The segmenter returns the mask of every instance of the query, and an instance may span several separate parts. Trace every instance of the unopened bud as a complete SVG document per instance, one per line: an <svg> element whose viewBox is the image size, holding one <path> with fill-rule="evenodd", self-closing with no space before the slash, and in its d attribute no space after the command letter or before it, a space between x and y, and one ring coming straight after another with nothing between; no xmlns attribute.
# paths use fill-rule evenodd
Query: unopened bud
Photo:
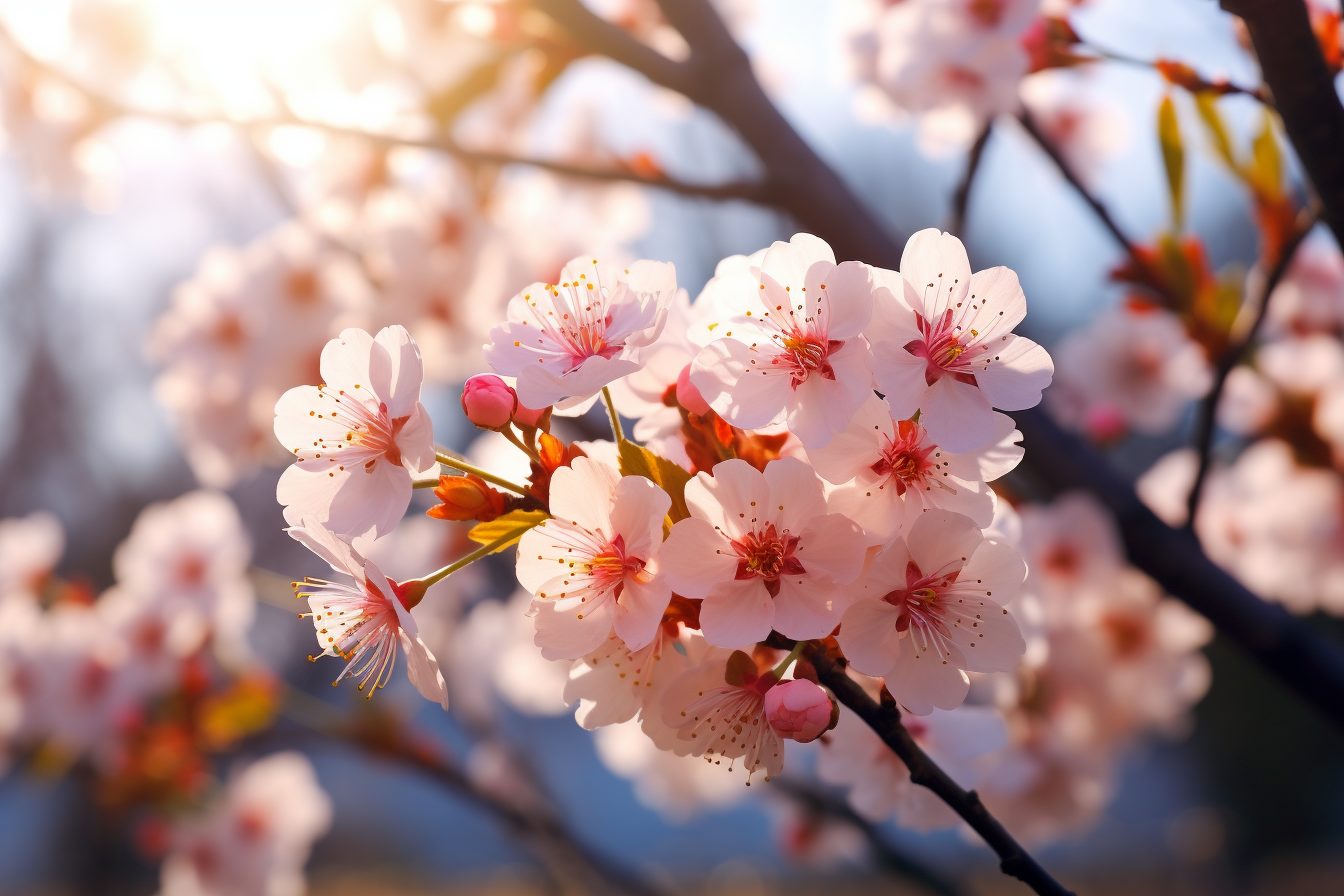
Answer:
<svg viewBox="0 0 1344 896"><path fill-rule="evenodd" d="M772 728L783 737L803 743L811 742L833 727L838 719L838 704L818 685L805 679L795 679L781 682L768 690L764 697L764 707L767 719Z"/></svg>
<svg viewBox="0 0 1344 896"><path fill-rule="evenodd" d="M473 520L487 522L503 514L507 508L507 499L504 494L492 488L481 479L473 475L443 475L433 493L441 503L429 509L426 514L435 518L456 521Z"/></svg>
<svg viewBox="0 0 1344 896"><path fill-rule="evenodd" d="M690 380L690 366L686 365L678 376L676 384L676 395L678 403L690 413L699 416L703 416L709 413L710 407L700 392Z"/></svg>
<svg viewBox="0 0 1344 896"><path fill-rule="evenodd" d="M497 430L509 424L518 406L516 394L512 388L499 377L488 374L480 374L470 378L464 383L461 401L465 415L476 426L487 429Z"/></svg>
<svg viewBox="0 0 1344 896"><path fill-rule="evenodd" d="M535 429L546 429L552 408L548 407L539 410L526 407L519 401L512 415L513 422L520 426Z"/></svg>

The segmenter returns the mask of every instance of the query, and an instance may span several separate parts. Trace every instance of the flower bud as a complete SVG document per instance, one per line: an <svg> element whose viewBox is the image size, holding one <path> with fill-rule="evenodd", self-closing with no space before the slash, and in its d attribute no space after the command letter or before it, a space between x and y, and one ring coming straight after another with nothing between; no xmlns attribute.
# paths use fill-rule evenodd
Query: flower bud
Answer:
<svg viewBox="0 0 1344 896"><path fill-rule="evenodd" d="M492 488L475 475L443 475L433 493L440 503L426 511L427 515L434 518L455 521L474 520L484 522L491 521L507 511L507 499L504 494Z"/></svg>
<svg viewBox="0 0 1344 896"><path fill-rule="evenodd" d="M678 376L676 384L676 395L678 403L690 413L699 416L703 416L709 413L710 407L699 391L690 380L690 366L686 365Z"/></svg>
<svg viewBox="0 0 1344 896"><path fill-rule="evenodd" d="M461 401L465 416L478 427L497 430L509 424L518 406L516 394L512 388L496 375L480 374L469 378L464 384Z"/></svg>
<svg viewBox="0 0 1344 896"><path fill-rule="evenodd" d="M783 737L803 743L813 741L834 726L838 718L838 706L828 694L817 684L805 679L795 679L781 682L768 690L764 697L764 708L767 719L772 728Z"/></svg>

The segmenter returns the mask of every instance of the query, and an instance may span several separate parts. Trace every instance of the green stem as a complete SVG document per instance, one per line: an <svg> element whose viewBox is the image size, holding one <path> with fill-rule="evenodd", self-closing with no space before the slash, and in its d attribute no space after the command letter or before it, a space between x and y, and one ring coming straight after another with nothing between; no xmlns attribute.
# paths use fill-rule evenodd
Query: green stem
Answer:
<svg viewBox="0 0 1344 896"><path fill-rule="evenodd" d="M540 456L536 450L521 440L511 427L507 426L499 430L500 434L526 454L532 460L540 463Z"/></svg>
<svg viewBox="0 0 1344 896"><path fill-rule="evenodd" d="M438 463L478 477L488 482L510 490L521 495L528 495L527 487L517 484L488 472L465 461L452 456L439 450L436 454Z"/></svg>
<svg viewBox="0 0 1344 896"><path fill-rule="evenodd" d="M434 479L429 479L415 480L413 483L413 489L430 489L438 487L440 480L436 478Z"/></svg>
<svg viewBox="0 0 1344 896"><path fill-rule="evenodd" d="M426 587L430 586L476 561L496 552L519 538L520 534L519 529L514 529L497 539L487 544L432 573L419 579Z"/></svg>
<svg viewBox="0 0 1344 896"><path fill-rule="evenodd" d="M603 387L602 392L602 399L607 409L610 423L614 437L618 445L624 443L626 439L621 423L608 387Z"/></svg>
<svg viewBox="0 0 1344 896"><path fill-rule="evenodd" d="M772 670L772 674L777 680L782 678L788 669L801 654L808 642L801 641L796 643L788 655Z"/></svg>

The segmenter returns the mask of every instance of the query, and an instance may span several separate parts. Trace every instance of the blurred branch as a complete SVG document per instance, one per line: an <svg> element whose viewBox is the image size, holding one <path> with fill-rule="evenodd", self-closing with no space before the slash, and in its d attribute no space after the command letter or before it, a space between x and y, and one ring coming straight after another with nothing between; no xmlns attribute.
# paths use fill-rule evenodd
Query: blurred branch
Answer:
<svg viewBox="0 0 1344 896"><path fill-rule="evenodd" d="M994 122L993 117L985 122L968 151L964 172L952 196L951 211L948 227L949 232L960 237L964 232L973 185L992 134Z"/></svg>
<svg viewBox="0 0 1344 896"><path fill-rule="evenodd" d="M1272 109L1274 105L1272 97L1264 85L1246 86L1234 83L1224 78L1208 78L1201 75L1187 64L1168 59L1146 60L1109 49L1100 47L1090 39L1084 39L1079 46L1096 54L1095 62L1109 61L1154 72L1166 81L1193 93L1207 92L1219 95L1240 95L1250 97Z"/></svg>
<svg viewBox="0 0 1344 896"><path fill-rule="evenodd" d="M1052 877L986 808L975 792L963 789L923 750L903 726L899 709L892 703L874 701L859 683L850 678L840 662L830 656L823 646L809 643L805 654L815 668L818 680L829 688L839 701L856 713L908 767L912 783L930 789L974 830L999 855L1001 872L1020 880L1039 894L1071 896L1071 892Z"/></svg>
<svg viewBox="0 0 1344 896"><path fill-rule="evenodd" d="M846 801L806 782L788 778L772 780L771 787L784 793L805 810L834 819L858 831L864 838L878 864L898 877L908 880L939 896L961 896L965 892L959 885L890 842L876 825L857 813Z"/></svg>
<svg viewBox="0 0 1344 896"><path fill-rule="evenodd" d="M430 137L394 134L305 118L288 113L264 118L234 118L222 113L200 113L181 110L146 107L122 101L80 81L68 73L34 56L0 22L0 41L5 43L29 65L47 77L80 94L102 115L108 117L140 117L185 127L215 124L231 126L252 135L277 128L294 127L312 129L331 136L351 139L382 148L415 148L447 155L470 167L503 167L515 165L530 167L570 179L600 183L630 183L692 197L717 200L739 200L769 205L776 191L768 183L747 181L712 184L693 183L664 174L646 174L624 167L604 167L497 150L465 146L446 134Z"/></svg>
<svg viewBox="0 0 1344 896"><path fill-rule="evenodd" d="M511 801L480 786L464 769L426 738L383 719L350 721L335 707L296 688L286 687L285 716L298 725L299 731L313 742L342 744L418 773L495 818L524 841L532 844L550 864L567 865L571 877L577 872L603 885L601 891L638 896L667 896L664 892L629 870L621 867L582 842L560 819L543 806L529 806ZM261 735L261 741L275 739L280 732L274 730Z"/></svg>
<svg viewBox="0 0 1344 896"><path fill-rule="evenodd" d="M1218 408L1230 374L1236 368L1255 341L1267 315L1272 295L1289 268L1297 250L1319 219L1319 209L1313 206L1303 210L1293 233L1283 247L1259 291L1255 315L1243 336L1226 350L1216 365L1212 386L1201 406L1196 430L1195 447L1198 459L1198 468L1187 499L1186 528L1192 531L1206 480L1212 464L1212 447Z"/></svg>
<svg viewBox="0 0 1344 896"><path fill-rule="evenodd" d="M1340 246L1344 249L1344 120L1344 108L1313 31L1306 4L1300 0L1221 0L1221 8L1245 21L1265 81L1271 91L1286 132L1323 206L1323 215Z"/></svg>
<svg viewBox="0 0 1344 896"><path fill-rule="evenodd" d="M1053 163L1063 178L1092 212L1137 269L1146 271L1150 266L1141 252L1120 227L1106 206L1098 199L1081 179L1059 150L1040 128L1034 117L1024 108L1018 114L1018 120L1024 130ZM1170 307L1180 307L1176 299L1163 287L1158 287L1163 281L1161 277L1153 277L1151 287L1159 292Z"/></svg>

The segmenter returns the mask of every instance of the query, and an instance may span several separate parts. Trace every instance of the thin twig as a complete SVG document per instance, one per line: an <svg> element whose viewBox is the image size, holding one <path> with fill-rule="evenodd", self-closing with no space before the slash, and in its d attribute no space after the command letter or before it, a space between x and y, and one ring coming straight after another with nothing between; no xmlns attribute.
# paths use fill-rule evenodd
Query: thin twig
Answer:
<svg viewBox="0 0 1344 896"><path fill-rule="evenodd" d="M770 789L781 791L805 810L834 819L852 828L863 836L873 856L879 865L896 876L914 883L939 896L962 896L964 890L956 883L890 842L878 827L858 813L844 800L807 782L786 777L773 780Z"/></svg>
<svg viewBox="0 0 1344 896"><path fill-rule="evenodd" d="M911 781L932 791L974 830L998 856L1002 872L1018 879L1038 893L1056 896L1070 896L1071 892L1046 871L988 810L974 791L967 791L955 782L918 744L902 724L899 710L892 704L880 704L871 698L859 683L850 678L841 665L821 645L809 645L806 654L816 671L818 680L829 688L839 701L851 709L875 732L909 769Z"/></svg>
<svg viewBox="0 0 1344 896"><path fill-rule="evenodd" d="M964 236L970 199L974 182L993 131L994 119L992 118L985 122L975 140L969 148L962 177L953 193L948 228L949 233L959 236Z"/></svg>
<svg viewBox="0 0 1344 896"><path fill-rule="evenodd" d="M1254 317L1242 337L1225 351L1215 367L1211 389L1201 405L1196 429L1195 448L1198 459L1198 468L1187 499L1186 528L1192 530L1208 475L1212 465L1212 447L1218 408L1230 375L1254 343L1267 316L1272 295L1290 267L1297 250L1319 219L1319 210L1314 206L1304 210L1293 233L1281 249L1278 257L1260 289Z"/></svg>
<svg viewBox="0 0 1344 896"><path fill-rule="evenodd" d="M105 93L31 54L0 23L0 39L10 46L26 63L46 76L79 93L104 116L144 118L184 127L216 124L229 126L252 135L280 128L308 128L331 136L356 140L379 148L413 148L447 155L470 167L526 166L575 180L599 183L630 183L690 197L723 201L739 200L768 206L775 192L767 182L748 181L707 184L686 181L664 174L651 175L620 167L605 167L464 145L445 134L429 137L382 132L287 114L264 117L236 118L222 112L200 112L148 107L130 103Z"/></svg>

